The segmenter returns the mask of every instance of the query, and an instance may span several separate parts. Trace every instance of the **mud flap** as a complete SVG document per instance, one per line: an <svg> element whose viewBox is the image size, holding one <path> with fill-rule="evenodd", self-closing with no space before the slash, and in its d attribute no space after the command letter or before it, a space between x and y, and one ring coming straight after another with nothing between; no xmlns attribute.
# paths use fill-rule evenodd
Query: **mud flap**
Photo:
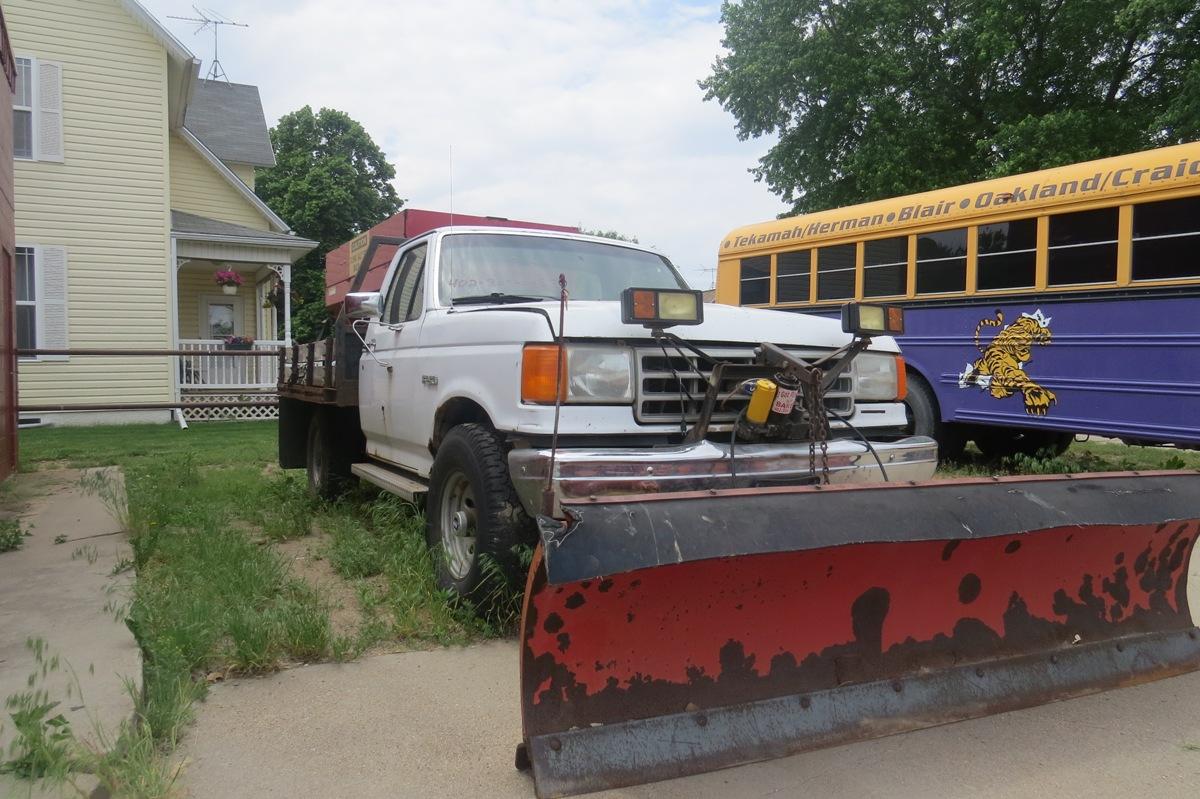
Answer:
<svg viewBox="0 0 1200 799"><path fill-rule="evenodd" d="M539 797L554 797L664 779L1033 705L1200 669L1200 635L1189 607L1198 606L1200 571L1192 553L1200 528L1200 474L1178 472L945 481L911 485L782 488L629 497L565 504L569 525L544 525L527 588L522 624L521 690L524 740Z"/></svg>

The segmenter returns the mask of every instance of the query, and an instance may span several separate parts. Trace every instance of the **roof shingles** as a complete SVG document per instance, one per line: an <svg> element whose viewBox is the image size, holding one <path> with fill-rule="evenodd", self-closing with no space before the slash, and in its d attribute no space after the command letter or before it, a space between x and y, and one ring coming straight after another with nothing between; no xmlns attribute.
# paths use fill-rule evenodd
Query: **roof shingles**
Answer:
<svg viewBox="0 0 1200 799"><path fill-rule="evenodd" d="M276 163L257 86L205 80L198 80L185 119L185 127L223 162L269 167Z"/></svg>
<svg viewBox="0 0 1200 799"><path fill-rule="evenodd" d="M259 230L176 210L171 210L171 224L172 232L185 238L189 235L253 240L266 244L275 244L282 246L312 249L318 243L295 235Z"/></svg>

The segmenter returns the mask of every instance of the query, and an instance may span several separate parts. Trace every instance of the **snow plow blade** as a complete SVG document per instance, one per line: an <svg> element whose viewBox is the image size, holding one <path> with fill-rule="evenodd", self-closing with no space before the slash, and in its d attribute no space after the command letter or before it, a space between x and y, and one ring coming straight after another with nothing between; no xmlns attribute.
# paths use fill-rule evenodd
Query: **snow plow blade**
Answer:
<svg viewBox="0 0 1200 799"><path fill-rule="evenodd" d="M1192 560L1200 527L1200 472L1172 472L959 480L903 485L774 488L636 496L564 503L569 525L544 522L526 592L522 623L521 686L524 742L517 759L532 767L538 797L554 797L661 780L1053 701L1200 669L1200 636L1191 608L1200 609L1200 559Z"/></svg>

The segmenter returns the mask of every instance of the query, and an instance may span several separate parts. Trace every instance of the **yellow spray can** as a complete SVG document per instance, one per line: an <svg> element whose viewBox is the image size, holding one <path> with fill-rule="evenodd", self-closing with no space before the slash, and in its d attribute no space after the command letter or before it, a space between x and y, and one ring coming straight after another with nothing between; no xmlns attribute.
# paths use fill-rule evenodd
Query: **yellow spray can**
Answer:
<svg viewBox="0 0 1200 799"><path fill-rule="evenodd" d="M777 385L769 379L759 379L755 382L746 413L747 421L755 425L761 425L765 423L768 417L777 392Z"/></svg>

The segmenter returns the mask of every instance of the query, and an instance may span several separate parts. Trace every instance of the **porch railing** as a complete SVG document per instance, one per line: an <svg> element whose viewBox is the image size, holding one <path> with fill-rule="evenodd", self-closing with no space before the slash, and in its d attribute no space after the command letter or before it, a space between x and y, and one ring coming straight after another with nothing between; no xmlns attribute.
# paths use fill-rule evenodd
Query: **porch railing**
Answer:
<svg viewBox="0 0 1200 799"><path fill-rule="evenodd" d="M258 357L232 357L225 354L227 347L222 340L182 339L179 343L179 349L196 353L179 356L180 386L183 390L193 389L212 390L246 389L263 390L276 388L279 358L273 353L268 352ZM252 347L256 350L275 350L284 344L282 340L257 340Z"/></svg>

